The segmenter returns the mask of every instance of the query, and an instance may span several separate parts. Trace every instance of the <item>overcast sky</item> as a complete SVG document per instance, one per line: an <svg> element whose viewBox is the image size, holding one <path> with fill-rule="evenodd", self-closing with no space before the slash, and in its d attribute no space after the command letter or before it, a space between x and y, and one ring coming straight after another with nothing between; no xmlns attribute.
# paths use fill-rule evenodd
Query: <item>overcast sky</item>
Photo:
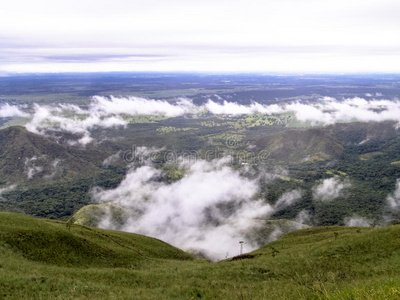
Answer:
<svg viewBox="0 0 400 300"><path fill-rule="evenodd" d="M107 71L198 71L229 72L326 72L400 72L400 0L266 0L262 1L222 0L183 1L179 0L67 0L4 0L0 8L0 73L19 72L53 72L76 71L84 72Z"/></svg>

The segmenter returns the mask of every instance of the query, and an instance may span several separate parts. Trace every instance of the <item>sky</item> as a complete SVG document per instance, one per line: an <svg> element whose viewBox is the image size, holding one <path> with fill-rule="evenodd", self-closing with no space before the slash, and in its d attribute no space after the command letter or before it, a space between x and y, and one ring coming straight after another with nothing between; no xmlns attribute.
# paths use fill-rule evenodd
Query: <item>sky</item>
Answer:
<svg viewBox="0 0 400 300"><path fill-rule="evenodd" d="M51 72L156 71L233 72L308 73L344 73L367 72L400 73L400 0L253 0L213 0L191 1L171 0L167 1L153 0L53 0L14 0L2 2L0 13L0 73Z"/></svg>

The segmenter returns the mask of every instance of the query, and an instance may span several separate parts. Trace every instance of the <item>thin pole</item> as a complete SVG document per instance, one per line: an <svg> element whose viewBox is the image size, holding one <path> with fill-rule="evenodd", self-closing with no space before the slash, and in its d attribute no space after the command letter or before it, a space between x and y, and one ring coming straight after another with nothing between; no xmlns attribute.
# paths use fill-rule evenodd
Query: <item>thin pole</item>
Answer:
<svg viewBox="0 0 400 300"><path fill-rule="evenodd" d="M243 247L244 241L239 241L240 245L240 255L244 254L243 253Z"/></svg>

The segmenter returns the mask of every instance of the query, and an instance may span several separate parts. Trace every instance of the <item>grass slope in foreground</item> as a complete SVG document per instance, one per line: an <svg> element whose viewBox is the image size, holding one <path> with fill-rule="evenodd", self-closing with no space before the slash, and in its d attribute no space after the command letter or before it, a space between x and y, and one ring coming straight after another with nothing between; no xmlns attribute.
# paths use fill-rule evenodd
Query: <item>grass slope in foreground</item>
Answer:
<svg viewBox="0 0 400 300"><path fill-rule="evenodd" d="M38 219L11 213L0 213L0 299L172 299L383 299L400 299L400 225L377 229L334 227L311 228L292 232L254 252L217 263L211 263L204 260L196 260L186 253L158 240L134 234L103 230L77 225L68 226L63 222Z"/></svg>

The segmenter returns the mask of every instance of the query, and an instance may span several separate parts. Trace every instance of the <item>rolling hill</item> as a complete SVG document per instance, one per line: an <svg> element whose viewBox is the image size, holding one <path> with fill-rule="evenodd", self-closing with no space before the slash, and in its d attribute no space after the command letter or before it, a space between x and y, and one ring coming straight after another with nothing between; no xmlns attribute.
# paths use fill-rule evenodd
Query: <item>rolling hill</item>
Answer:
<svg viewBox="0 0 400 300"><path fill-rule="evenodd" d="M217 263L196 259L184 252L158 240L134 234L104 230L57 221L53 221L9 213L0 213L0 298L11 299L46 299L50 298L97 299L314 299L400 299L398 266L400 262L400 224L376 229L351 227L317 227L295 231L253 252L230 258Z"/></svg>
<svg viewBox="0 0 400 300"><path fill-rule="evenodd" d="M84 226L75 225L71 223L44 219L37 219L16 213L0 213L0 239L1 243L28 260L54 265L74 267L129 267L133 264L140 264L149 259L193 259L190 255L159 240L139 235L115 231L110 231Z"/></svg>

